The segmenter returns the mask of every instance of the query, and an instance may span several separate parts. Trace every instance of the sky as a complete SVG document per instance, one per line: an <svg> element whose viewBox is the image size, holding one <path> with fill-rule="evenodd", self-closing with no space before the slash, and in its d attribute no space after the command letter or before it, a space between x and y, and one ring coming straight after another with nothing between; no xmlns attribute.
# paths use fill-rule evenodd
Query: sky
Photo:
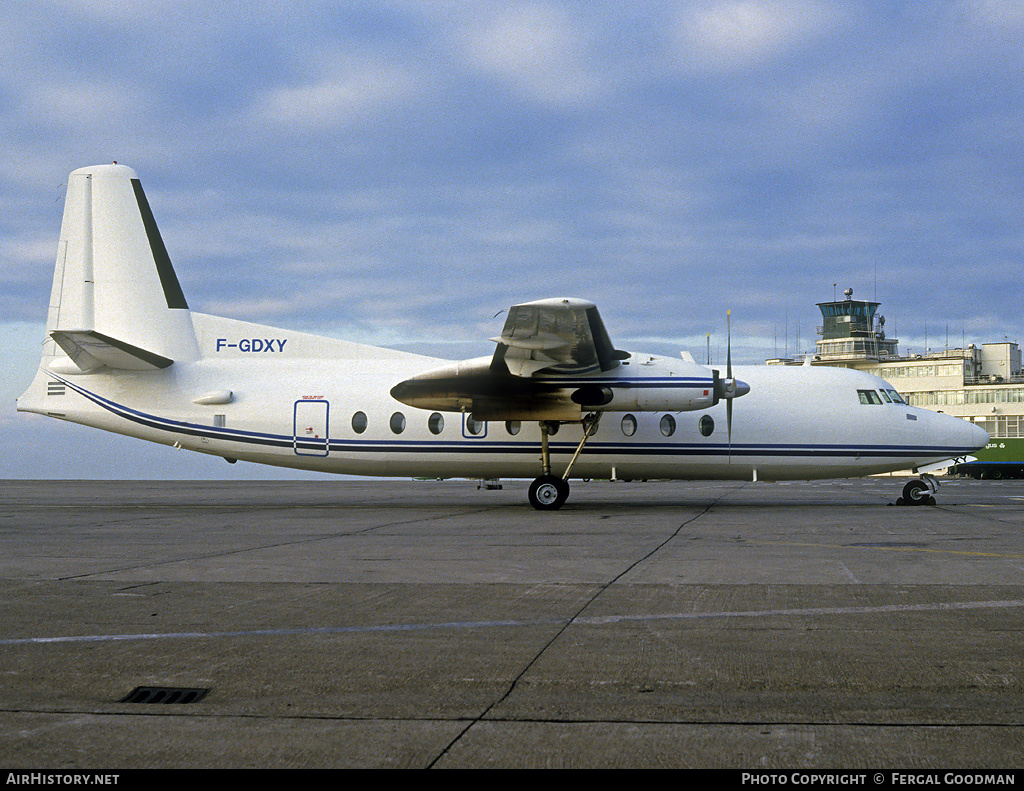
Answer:
<svg viewBox="0 0 1024 791"><path fill-rule="evenodd" d="M14 411L14 399L28 386L38 362L68 172L76 168L115 160L137 170L190 306L203 312L459 359L489 354L508 305L553 295L592 299L619 348L705 357L708 332L714 359L724 359L726 309L732 309L733 360L750 363L813 349L820 303L852 287L856 298L876 300L903 352L1020 338L1024 108L1024 6L1015 0L607 2L201 2L85 0L9 1L0 8L0 380L6 405L0 418L6 448L0 478L127 478L310 477L202 457Z"/></svg>

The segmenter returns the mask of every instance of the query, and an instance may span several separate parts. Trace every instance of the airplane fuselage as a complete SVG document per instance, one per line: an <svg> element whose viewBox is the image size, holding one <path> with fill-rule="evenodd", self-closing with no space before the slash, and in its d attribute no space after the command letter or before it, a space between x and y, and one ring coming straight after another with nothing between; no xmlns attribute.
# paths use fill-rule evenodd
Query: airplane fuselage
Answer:
<svg viewBox="0 0 1024 791"><path fill-rule="evenodd" d="M534 478L539 471L540 429L534 421L476 421L471 413L441 412L412 408L386 395L397 382L441 365L447 361L193 313L202 358L153 371L82 374L58 365L41 367L38 381L19 401L19 407L107 430L230 459L327 472L364 475L493 478ZM736 403L730 444L724 403L689 411L607 411L573 469L573 477L636 479L746 479L775 480L849 477L910 468L970 453L978 444L980 431L967 422L893 401L883 391L892 391L885 381L858 371L825 367L736 366L736 376L750 385L750 392ZM603 374L600 381L658 381L670 392L673 378L693 390L692 366L674 358L634 353L611 374ZM564 423L550 439L552 466L557 474L581 441L580 424Z"/></svg>

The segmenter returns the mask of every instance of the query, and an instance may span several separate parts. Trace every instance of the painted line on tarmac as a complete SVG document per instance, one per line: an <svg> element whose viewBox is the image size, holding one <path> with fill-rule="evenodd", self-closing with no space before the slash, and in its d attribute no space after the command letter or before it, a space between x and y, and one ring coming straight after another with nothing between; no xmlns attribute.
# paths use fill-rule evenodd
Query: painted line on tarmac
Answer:
<svg viewBox="0 0 1024 791"><path fill-rule="evenodd" d="M511 628L564 625L566 621L560 619L465 621L337 627L321 627L202 632L180 632L9 638L0 639L1 646L54 644L124 642L153 640L301 636L322 636L367 633L391 633L456 629ZM993 609L1024 608L1024 600L995 600L990 601L879 605L875 606L802 608L759 610L578 617L570 621L570 626L597 626L625 622L707 620L735 618L752 618L809 617L829 615L851 615Z"/></svg>
<svg viewBox="0 0 1024 791"><path fill-rule="evenodd" d="M996 601L880 605L874 606L848 607L800 608L774 610L730 611L711 613L683 613L663 615L611 616L583 618L576 621L594 625L626 621L663 620L668 619L683 620L698 619L805 616L878 614L883 613L924 612L997 608L1017 608L1024 607L1024 600L998 600Z"/></svg>
<svg viewBox="0 0 1024 791"><path fill-rule="evenodd" d="M861 542L849 544L827 544L808 542L780 542L751 539L741 539L746 544L765 546L784 546L828 548L839 549L873 549L896 552L913 552L974 557L985 557L1018 559L1024 558L1024 554L937 549L914 546L900 546L893 542Z"/></svg>

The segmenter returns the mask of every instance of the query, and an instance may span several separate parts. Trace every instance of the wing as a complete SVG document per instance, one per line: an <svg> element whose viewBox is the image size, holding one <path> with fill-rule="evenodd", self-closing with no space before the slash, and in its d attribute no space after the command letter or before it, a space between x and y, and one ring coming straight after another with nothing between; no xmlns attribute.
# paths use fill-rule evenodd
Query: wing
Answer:
<svg viewBox="0 0 1024 791"><path fill-rule="evenodd" d="M731 392L715 370L697 364L686 355L679 359L647 357L637 365L619 364L631 355L614 348L594 304L583 300L559 298L513 305L500 337L491 339L498 344L493 356L453 363L408 379L393 387L390 394L398 401L422 409L471 412L481 420L579 421L583 414L598 411L685 411L709 408L722 398L745 394L749 387L732 379Z"/></svg>
<svg viewBox="0 0 1024 791"><path fill-rule="evenodd" d="M613 347L595 304L581 299L556 298L512 306L501 335L491 340L498 344L493 356L460 362L403 381L391 390L391 395L402 403L425 409L472 412L478 419L580 420L582 404L572 397L581 389L579 377L611 370L630 355Z"/></svg>
<svg viewBox="0 0 1024 791"><path fill-rule="evenodd" d="M511 374L518 376L530 376L541 371L577 375L600 371L608 371L618 366L619 361L629 357L629 353L615 350L594 303L579 299L559 298L543 300L516 305L511 308L500 337L491 339L498 344L494 357L494 367L500 369L502 363Z"/></svg>

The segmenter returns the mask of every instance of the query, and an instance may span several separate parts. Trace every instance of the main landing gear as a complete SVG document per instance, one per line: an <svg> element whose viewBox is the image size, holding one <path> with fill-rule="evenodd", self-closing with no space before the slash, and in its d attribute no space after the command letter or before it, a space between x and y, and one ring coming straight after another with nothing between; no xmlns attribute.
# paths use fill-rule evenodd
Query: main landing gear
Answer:
<svg viewBox="0 0 1024 791"><path fill-rule="evenodd" d="M531 505L537 510L555 510L561 507L567 499L570 491L568 481L553 475L547 474L535 479L530 485L528 494Z"/></svg>
<svg viewBox="0 0 1024 791"><path fill-rule="evenodd" d="M904 486L901 497L897 499L896 505L906 505L910 506L923 505L935 506L936 502L934 495L938 488L938 482L932 475L922 474L917 478L910 481Z"/></svg>
<svg viewBox="0 0 1024 791"><path fill-rule="evenodd" d="M600 419L600 413L592 413L582 420L584 434L565 471L561 477L551 474L549 439L552 424L547 421L540 421L542 475L534 480L529 487L528 495L530 504L537 510L557 510L564 504L569 495L570 489L568 481L569 475L585 444L596 430Z"/></svg>

